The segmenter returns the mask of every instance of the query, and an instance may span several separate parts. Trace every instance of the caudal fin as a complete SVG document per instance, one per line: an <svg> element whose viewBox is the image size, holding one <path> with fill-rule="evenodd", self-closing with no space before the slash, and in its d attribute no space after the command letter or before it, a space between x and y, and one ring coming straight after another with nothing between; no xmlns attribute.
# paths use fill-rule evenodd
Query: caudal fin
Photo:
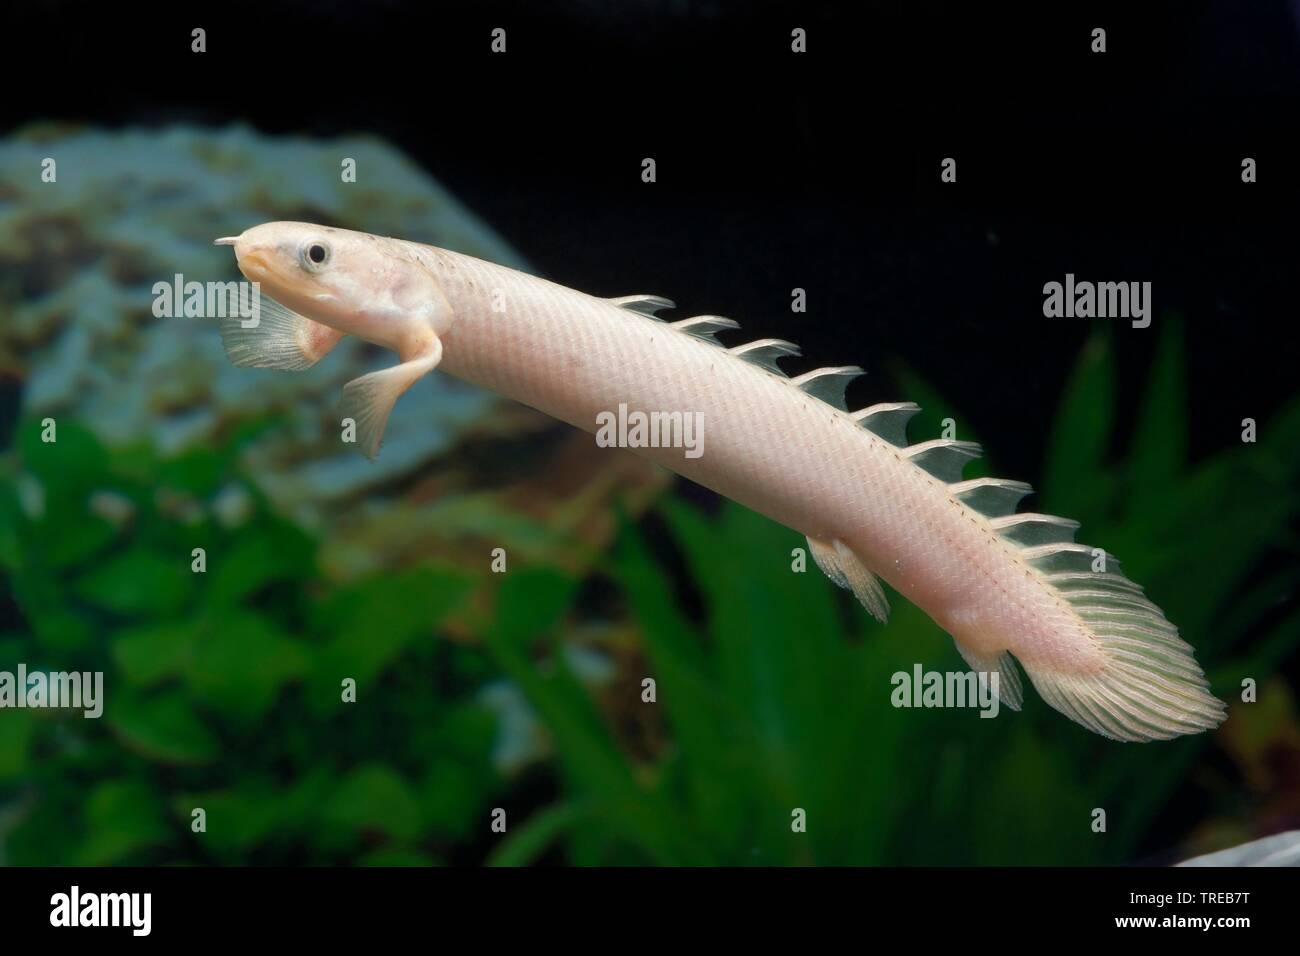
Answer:
<svg viewBox="0 0 1300 956"><path fill-rule="evenodd" d="M1226 705L1211 694L1203 672L1193 657L1193 649L1179 637L1177 629L1143 593L1138 586L1118 573L1069 570L1046 574L1045 579L1066 599L1097 641L1106 661L1100 669L1084 674L1071 673L1021 660L1038 693L1056 709L1101 735L1123 741L1160 740L1216 728L1226 716Z"/></svg>
<svg viewBox="0 0 1300 956"><path fill-rule="evenodd" d="M1120 573L1118 561L1109 553L1072 540L1079 523L1047 514L1015 512L1017 502L1032 489L1026 484L993 478L980 478L949 485L949 491L965 505L984 515L997 533L1016 548L1022 561L1071 608L1095 643L1103 666L1070 672L1024 654L1017 657L1039 694L1055 709L1101 735L1126 742L1166 739L1216 728L1226 716L1226 704L1214 697L1189 645L1180 637L1177 629L1145 595L1141 587Z"/></svg>

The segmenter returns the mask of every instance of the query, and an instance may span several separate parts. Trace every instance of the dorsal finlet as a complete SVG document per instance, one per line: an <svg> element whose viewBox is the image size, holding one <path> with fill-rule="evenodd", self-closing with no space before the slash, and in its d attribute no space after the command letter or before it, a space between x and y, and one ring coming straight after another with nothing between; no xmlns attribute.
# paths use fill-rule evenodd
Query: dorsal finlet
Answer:
<svg viewBox="0 0 1300 956"><path fill-rule="evenodd" d="M908 421L921 410L917 404L909 402L881 403L853 412L852 417L864 428L893 445L903 447L907 446L906 429Z"/></svg>
<svg viewBox="0 0 1300 956"><path fill-rule="evenodd" d="M643 294L635 294L608 299L611 304L646 316L655 317L656 312L665 309L675 308L675 304L672 300L659 296Z"/></svg>
<svg viewBox="0 0 1300 956"><path fill-rule="evenodd" d="M1020 552L1021 558L1046 574L1089 572L1097 573L1106 572L1122 575L1118 560L1109 552L1080 543L1066 542L1056 542L1026 548Z"/></svg>
<svg viewBox="0 0 1300 956"><path fill-rule="evenodd" d="M965 505L987 517L994 518L1014 513L1021 499L1032 493L1032 487L1027 483L1015 480L988 477L973 479L952 485L949 491Z"/></svg>
<svg viewBox="0 0 1300 956"><path fill-rule="evenodd" d="M670 323L671 327L694 337L699 338L712 344L722 346L713 336L719 331L739 328L739 323L731 319L713 315L702 315L687 318Z"/></svg>
<svg viewBox="0 0 1300 956"><path fill-rule="evenodd" d="M1073 542L1073 536L1080 526L1077 521L1056 516L1028 512L1017 514L1012 514L992 519L989 523L1001 536L1014 543L1026 547L1030 547L1058 543Z"/></svg>
<svg viewBox="0 0 1300 956"><path fill-rule="evenodd" d="M797 357L801 355L799 347L787 341L773 338L767 338L733 347L728 351L742 360L759 366L778 375L786 376L777 363L779 359L786 357Z"/></svg>
<svg viewBox="0 0 1300 956"><path fill-rule="evenodd" d="M935 439L902 449L901 453L906 456L914 463L939 480L949 484L960 482L962 471L966 463L982 454L982 450L978 443L951 439Z"/></svg>
<svg viewBox="0 0 1300 956"><path fill-rule="evenodd" d="M791 380L791 384L795 385L809 395L846 412L845 393L849 382L864 374L863 370L856 366L842 366L817 369L803 374Z"/></svg>

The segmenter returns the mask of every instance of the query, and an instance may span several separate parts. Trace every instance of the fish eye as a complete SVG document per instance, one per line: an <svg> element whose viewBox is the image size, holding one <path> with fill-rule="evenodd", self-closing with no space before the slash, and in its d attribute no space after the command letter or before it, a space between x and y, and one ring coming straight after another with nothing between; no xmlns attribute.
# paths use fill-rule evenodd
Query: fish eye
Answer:
<svg viewBox="0 0 1300 956"><path fill-rule="evenodd" d="M300 258L303 267L309 271L318 272L328 262L330 255L330 247L320 239L313 239L304 243L300 251Z"/></svg>

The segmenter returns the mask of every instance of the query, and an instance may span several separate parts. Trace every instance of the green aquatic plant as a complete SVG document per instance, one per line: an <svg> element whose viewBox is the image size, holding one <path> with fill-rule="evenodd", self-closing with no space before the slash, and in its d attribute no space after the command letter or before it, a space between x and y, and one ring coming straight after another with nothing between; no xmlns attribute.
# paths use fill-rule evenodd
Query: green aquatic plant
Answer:
<svg viewBox="0 0 1300 956"><path fill-rule="evenodd" d="M235 464L243 435L224 448L161 459L145 447L105 450L90 433L70 423L58 425L57 442L43 442L39 424L22 426L8 480L0 483L0 559L8 586L7 630L0 636L0 670L24 661L31 669L104 671L106 704L99 720L60 710L0 711L0 860L11 864L296 863L430 863L455 858L473 839L502 780L489 762L496 721L471 695L483 676L481 654L431 637L440 619L470 592L473 580L453 569L423 566L342 584L323 582L315 563L316 543L303 530L274 514ZM352 678L363 706L342 703L342 678ZM202 549L204 570L196 572L196 549Z"/></svg>

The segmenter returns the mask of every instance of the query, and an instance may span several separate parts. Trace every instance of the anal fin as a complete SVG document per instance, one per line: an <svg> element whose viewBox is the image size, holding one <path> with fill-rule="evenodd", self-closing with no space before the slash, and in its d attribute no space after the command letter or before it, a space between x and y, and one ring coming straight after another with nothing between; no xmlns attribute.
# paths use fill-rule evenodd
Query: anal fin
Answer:
<svg viewBox="0 0 1300 956"><path fill-rule="evenodd" d="M1013 710L1019 711L1023 702L1023 687L1013 659L1009 652L1004 651L990 655L982 655L968 649L954 639L955 646L971 669L978 674L999 674L998 699Z"/></svg>
<svg viewBox="0 0 1300 956"><path fill-rule="evenodd" d="M879 580L841 540L824 541L809 537L808 542L815 562L834 584L852 591L866 610L882 624L887 620L889 612L888 601Z"/></svg>

